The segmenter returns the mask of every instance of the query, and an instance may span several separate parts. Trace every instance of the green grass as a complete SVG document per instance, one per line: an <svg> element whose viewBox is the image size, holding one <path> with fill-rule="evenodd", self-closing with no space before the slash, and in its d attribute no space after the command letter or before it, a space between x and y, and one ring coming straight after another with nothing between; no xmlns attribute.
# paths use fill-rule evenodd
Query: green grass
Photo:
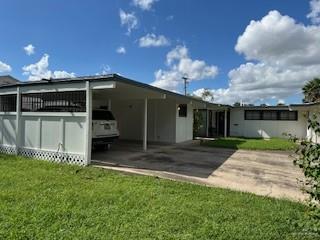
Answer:
<svg viewBox="0 0 320 240"><path fill-rule="evenodd" d="M301 230L292 226L291 222L302 218L306 207L301 204L288 201L256 196L251 194L170 181L149 177L123 174L91 167L84 168L16 157L11 157L0 155L0 239L302 239ZM308 239L314 239L313 235Z"/></svg>
<svg viewBox="0 0 320 240"><path fill-rule="evenodd" d="M295 148L295 143L286 139L277 138L265 139L257 138L259 139L247 138L239 138L231 137L229 138L220 138L216 140L212 141L202 141L202 145L206 146L215 147L227 148L236 149L257 150L291 150Z"/></svg>

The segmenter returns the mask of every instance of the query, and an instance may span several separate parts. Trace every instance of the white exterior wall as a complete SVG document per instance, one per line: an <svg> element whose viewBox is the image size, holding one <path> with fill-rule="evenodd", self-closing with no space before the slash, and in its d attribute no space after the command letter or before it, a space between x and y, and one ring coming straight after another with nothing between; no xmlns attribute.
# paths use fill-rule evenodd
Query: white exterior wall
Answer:
<svg viewBox="0 0 320 240"><path fill-rule="evenodd" d="M148 99L148 135L147 137L149 142L177 143L187 141L193 139L193 106L188 103L188 108L187 117L178 117L178 105L175 100L165 99ZM141 141L143 136L143 130L144 104L143 100L112 100L111 107L112 105L112 111L118 123L118 127L120 132L120 139L129 140L137 140ZM94 100L93 103L95 108L99 108L99 106L107 106L107 100L103 101L99 100Z"/></svg>
<svg viewBox="0 0 320 240"><path fill-rule="evenodd" d="M152 100L148 102L148 137L149 141L169 143L176 143L175 135L176 125L175 119L176 109L176 105L174 101L166 100Z"/></svg>
<svg viewBox="0 0 320 240"><path fill-rule="evenodd" d="M275 137L284 138L283 133L289 133L294 135L300 138L305 138L307 133L307 120L304 115L303 111L298 111L298 121L284 121L262 120L244 120L244 109L231 109L230 114L230 136L252 137L253 138L257 137L268 138Z"/></svg>
<svg viewBox="0 0 320 240"><path fill-rule="evenodd" d="M178 103L175 108L176 110L176 143L178 143L191 140L193 139L193 107L191 104L187 104L187 117L179 117L178 109Z"/></svg>
<svg viewBox="0 0 320 240"><path fill-rule="evenodd" d="M149 99L148 102L148 141L151 142L175 143L175 125L176 104L172 101L163 99L155 100L157 99ZM142 140L143 134L143 130L144 104L143 100L113 100L111 106L112 104L112 111L118 123L118 127L120 132L120 139L129 140ZM97 107L104 102L98 101L100 102L94 102L95 107Z"/></svg>

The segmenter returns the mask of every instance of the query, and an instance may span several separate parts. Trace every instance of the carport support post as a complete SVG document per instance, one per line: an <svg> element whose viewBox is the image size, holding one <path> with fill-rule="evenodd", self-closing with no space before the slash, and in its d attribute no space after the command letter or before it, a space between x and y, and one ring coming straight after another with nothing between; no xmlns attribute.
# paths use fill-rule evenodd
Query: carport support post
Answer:
<svg viewBox="0 0 320 240"><path fill-rule="evenodd" d="M85 150L85 165L89 165L91 161L91 157L92 137L92 91L90 88L90 81L86 81L86 122L85 137L86 141Z"/></svg>
<svg viewBox="0 0 320 240"><path fill-rule="evenodd" d="M227 110L225 110L224 113L224 136L226 139L227 135Z"/></svg>
<svg viewBox="0 0 320 240"><path fill-rule="evenodd" d="M146 97L144 100L144 117L143 134L143 150L146 151L147 151L147 127L148 127L147 125L148 121L147 117L149 116L147 116L148 110L148 100Z"/></svg>
<svg viewBox="0 0 320 240"><path fill-rule="evenodd" d="M16 129L15 135L16 133L16 152L17 156L19 154L20 140L20 135L21 127L20 129L21 122L20 124L21 110L21 94L20 87L17 87L17 91L16 108Z"/></svg>

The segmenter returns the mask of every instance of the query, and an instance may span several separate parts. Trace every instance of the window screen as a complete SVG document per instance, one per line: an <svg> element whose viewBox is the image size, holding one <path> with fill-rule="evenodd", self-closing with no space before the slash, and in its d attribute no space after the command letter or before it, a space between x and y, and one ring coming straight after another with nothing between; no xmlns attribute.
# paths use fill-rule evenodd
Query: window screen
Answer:
<svg viewBox="0 0 320 240"><path fill-rule="evenodd" d="M280 114L279 118L281 118L278 120L297 120L298 118L298 116L297 111L281 111Z"/></svg>
<svg viewBox="0 0 320 240"><path fill-rule="evenodd" d="M52 92L42 93L22 94L21 99L21 111L24 112L86 112L86 95L85 91L72 91L70 92Z"/></svg>
<svg viewBox="0 0 320 240"><path fill-rule="evenodd" d="M246 110L245 113L245 120L280 120L293 121L297 121L298 119L298 115L297 111L281 110Z"/></svg>
<svg viewBox="0 0 320 240"><path fill-rule="evenodd" d="M278 118L278 111L262 111L262 120L277 120Z"/></svg>
<svg viewBox="0 0 320 240"><path fill-rule="evenodd" d="M187 117L187 104L180 104L178 107L179 117Z"/></svg>
<svg viewBox="0 0 320 240"><path fill-rule="evenodd" d="M0 111L3 112L15 112L16 110L16 104L17 96L16 94L12 94L10 95L0 95Z"/></svg>
<svg viewBox="0 0 320 240"><path fill-rule="evenodd" d="M245 120L260 120L261 118L261 111L255 110L246 110L245 113Z"/></svg>

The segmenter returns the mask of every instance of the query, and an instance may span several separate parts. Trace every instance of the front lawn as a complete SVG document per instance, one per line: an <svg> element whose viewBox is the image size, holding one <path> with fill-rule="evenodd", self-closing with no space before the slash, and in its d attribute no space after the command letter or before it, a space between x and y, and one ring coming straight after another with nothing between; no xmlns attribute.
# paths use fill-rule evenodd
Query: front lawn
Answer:
<svg viewBox="0 0 320 240"><path fill-rule="evenodd" d="M226 148L237 149L258 150L291 150L295 148L295 143L286 139L276 138L266 139L256 138L258 139L248 138L240 138L230 137L228 138L220 138L216 140L210 141L203 141L202 140L201 145L205 146L216 147Z"/></svg>
<svg viewBox="0 0 320 240"><path fill-rule="evenodd" d="M76 166L57 164L15 157L0 155L0 239L302 239L301 229L293 227L292 221L304 217L305 205L284 200L280 200L227 190L165 180L149 177L123 174L91 167L83 168ZM306 240L315 238L306 234Z"/></svg>

